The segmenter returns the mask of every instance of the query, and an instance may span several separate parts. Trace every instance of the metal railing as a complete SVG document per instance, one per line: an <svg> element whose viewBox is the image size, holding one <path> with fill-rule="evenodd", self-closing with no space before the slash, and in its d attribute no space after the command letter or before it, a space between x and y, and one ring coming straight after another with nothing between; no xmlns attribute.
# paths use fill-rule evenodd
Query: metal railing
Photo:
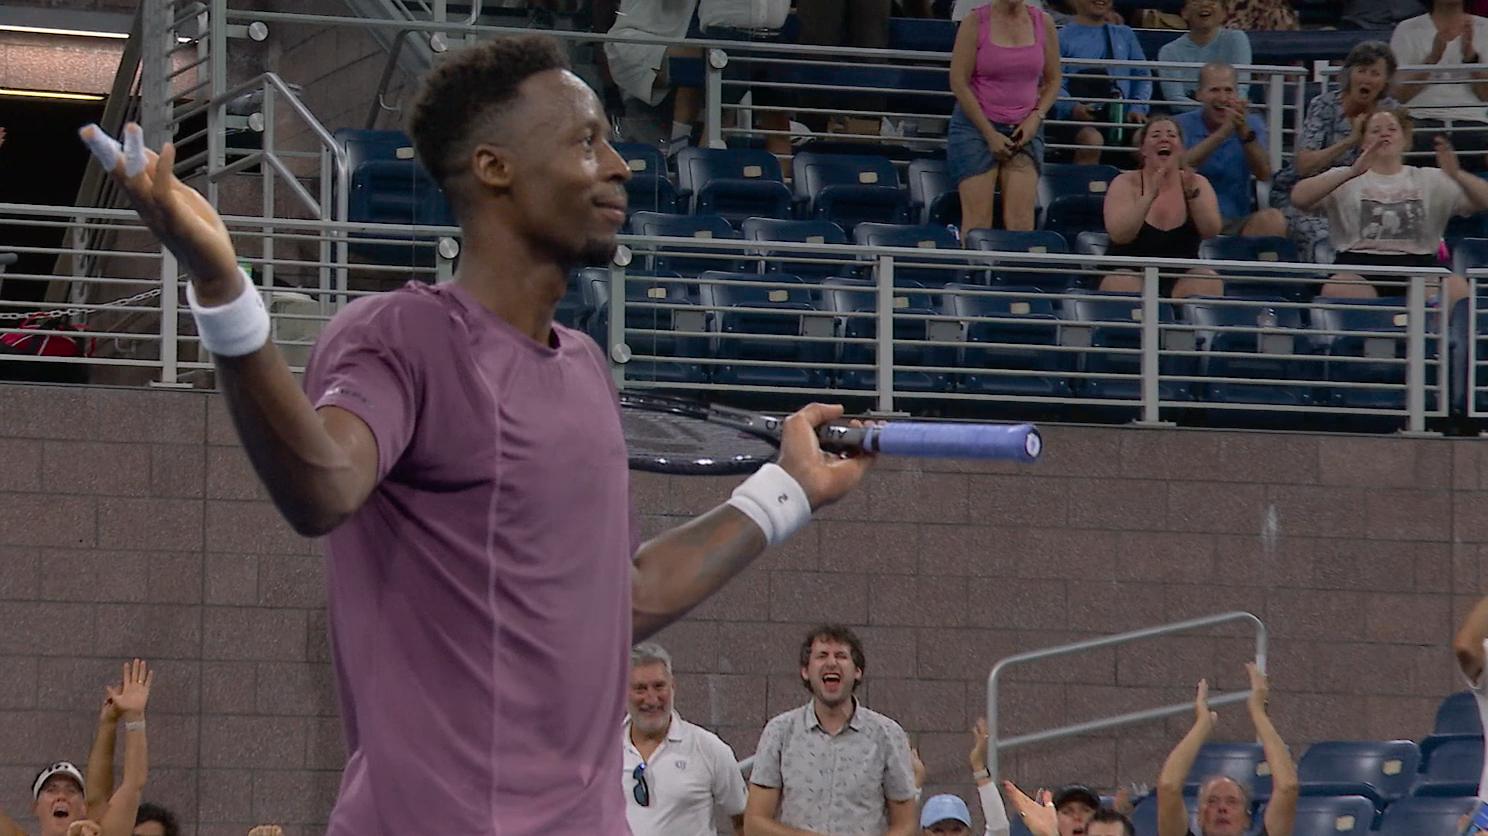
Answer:
<svg viewBox="0 0 1488 836"><path fill-rule="evenodd" d="M1195 710L1192 701L1174 704L1076 723L1052 729L1009 737L999 735L998 690L1001 678L1010 668L1092 650L1130 644L1135 642L1238 622L1253 624L1255 637L1255 663L1262 673L1266 672L1267 652L1267 629L1259 618L1248 612L1234 611L1022 653L999 660L988 673L986 714L989 737L987 752L987 767L995 786L998 781L1000 752L1021 747L1164 718ZM1247 690L1211 696L1209 702L1211 708L1244 701L1252 693Z"/></svg>

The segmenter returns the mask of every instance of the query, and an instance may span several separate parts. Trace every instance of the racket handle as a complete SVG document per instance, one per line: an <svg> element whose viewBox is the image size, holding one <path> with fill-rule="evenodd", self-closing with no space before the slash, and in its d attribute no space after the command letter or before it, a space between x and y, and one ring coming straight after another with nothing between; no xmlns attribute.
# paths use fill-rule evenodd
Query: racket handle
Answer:
<svg viewBox="0 0 1488 836"><path fill-rule="evenodd" d="M1006 459L1027 462L1037 461L1042 451L1041 435L1033 424L1006 425L915 422L891 422L883 426L854 428L837 426L824 427L818 432L824 449L835 452L862 451L912 457L940 458Z"/></svg>

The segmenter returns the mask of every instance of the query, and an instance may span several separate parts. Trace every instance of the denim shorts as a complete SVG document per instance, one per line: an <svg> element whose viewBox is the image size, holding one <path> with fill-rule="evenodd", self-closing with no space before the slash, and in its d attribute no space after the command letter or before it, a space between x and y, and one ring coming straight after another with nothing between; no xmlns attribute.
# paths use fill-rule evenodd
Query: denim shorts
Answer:
<svg viewBox="0 0 1488 836"><path fill-rule="evenodd" d="M957 105L954 110L949 123L947 138L947 172L953 183L958 184L967 178L985 173L993 168L997 162L982 134ZM1018 153L1028 156L1032 160L1036 174L1042 170L1045 147L1042 123L1036 136L1022 147ZM1018 125L992 122L994 129L1005 136L1011 136Z"/></svg>

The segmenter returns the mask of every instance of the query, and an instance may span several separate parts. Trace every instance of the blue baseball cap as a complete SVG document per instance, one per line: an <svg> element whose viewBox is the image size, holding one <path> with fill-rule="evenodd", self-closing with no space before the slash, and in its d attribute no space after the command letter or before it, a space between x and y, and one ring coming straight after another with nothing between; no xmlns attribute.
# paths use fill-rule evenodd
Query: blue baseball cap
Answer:
<svg viewBox="0 0 1488 836"><path fill-rule="evenodd" d="M958 821L971 828L971 818L969 810L966 804L959 796L952 794L941 794L932 797L923 805L919 826L923 829L947 820Z"/></svg>

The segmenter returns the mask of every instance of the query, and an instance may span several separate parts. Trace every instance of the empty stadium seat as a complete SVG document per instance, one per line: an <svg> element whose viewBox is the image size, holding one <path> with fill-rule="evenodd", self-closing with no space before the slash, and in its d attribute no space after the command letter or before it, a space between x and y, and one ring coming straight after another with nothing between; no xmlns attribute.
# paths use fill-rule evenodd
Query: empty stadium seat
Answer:
<svg viewBox="0 0 1488 836"><path fill-rule="evenodd" d="M1130 818L1133 823L1137 836L1157 836L1157 799L1154 793L1138 801L1132 811Z"/></svg>
<svg viewBox="0 0 1488 836"><path fill-rule="evenodd" d="M1199 256L1202 260L1225 261L1242 261L1275 263L1299 261L1296 245L1288 238L1260 236L1222 236L1206 240L1201 244ZM1315 294L1316 285L1305 282L1281 281L1267 281L1265 277L1290 275L1286 273L1258 273L1256 278L1236 280L1232 271L1225 276L1227 295L1281 296L1298 302Z"/></svg>
<svg viewBox="0 0 1488 836"><path fill-rule="evenodd" d="M1286 305L1286 299L1247 299L1243 305L1232 299L1190 297L1184 305L1188 320L1198 327L1199 347L1208 352L1201 360L1201 372L1205 377L1297 381L1295 385L1268 383L1250 384L1216 380L1204 384L1202 398L1212 402L1303 406L1313 402L1313 386L1305 381L1322 380L1321 364L1281 356L1311 353L1311 342L1303 332L1302 309Z"/></svg>
<svg viewBox="0 0 1488 836"><path fill-rule="evenodd" d="M959 223L960 211L959 193L948 177L945 160L920 158L910 161L907 176L910 194L910 206L912 218L920 223L945 225Z"/></svg>
<svg viewBox="0 0 1488 836"><path fill-rule="evenodd" d="M1084 378L1075 382L1077 394L1083 397L1118 399L1137 401L1141 397L1140 355L1141 339L1142 299L1137 293L1092 292L1061 300L1061 342L1066 345L1085 348L1079 355L1077 370L1092 374L1113 376ZM1192 385L1187 382L1165 379L1159 381L1159 397L1166 401L1189 401L1193 399ZM1192 357L1166 356L1160 359L1160 375L1192 375L1197 367ZM1176 319L1172 304L1162 303L1159 307L1159 324L1174 323ZM1176 347L1174 341L1184 339L1164 334L1164 346ZM1121 354L1102 349L1126 349Z"/></svg>
<svg viewBox="0 0 1488 836"><path fill-rule="evenodd" d="M739 239L739 235L728 221L718 215L682 215L646 212L633 213L629 223L630 231L637 235L705 239ZM657 251L646 250L648 263L643 267L646 271L656 273L671 272L692 275L708 270L743 270L740 260L742 253L716 249L693 249L682 246L669 246Z"/></svg>
<svg viewBox="0 0 1488 836"><path fill-rule="evenodd" d="M1046 230L1016 231L978 229L967 232L967 245L973 249L999 252L1040 254L1069 252L1066 240L1057 233ZM1074 285L1077 277L1058 265L1040 265L1008 259L1008 267L1000 270L995 264L991 274L994 283L1022 287L1032 287L1055 292L1063 291Z"/></svg>
<svg viewBox="0 0 1488 836"><path fill-rule="evenodd" d="M1043 212L1041 228L1061 235L1066 241L1075 240L1084 232L1105 232L1104 215L1104 198L1096 195L1063 195L1053 199Z"/></svg>
<svg viewBox="0 0 1488 836"><path fill-rule="evenodd" d="M1186 780L1184 792L1196 795L1203 783L1210 778L1220 776L1231 778L1246 788L1254 801L1264 801L1269 798L1271 785L1269 771L1261 768L1265 761L1264 751L1259 743L1205 743L1198 752Z"/></svg>
<svg viewBox="0 0 1488 836"><path fill-rule="evenodd" d="M857 225L853 232L855 243L860 246L961 250L961 243L946 226L885 224L865 222ZM963 259L949 260L958 266L955 270L905 263L896 257L894 267L896 281L902 280L918 281L928 285L942 285L948 282L965 282L969 275ZM923 261L934 262L935 258L927 256Z"/></svg>
<svg viewBox="0 0 1488 836"><path fill-rule="evenodd" d="M693 214L716 214L737 225L749 217L789 218L792 210L792 193L783 181L779 162L772 152L761 149L722 149L686 147L677 156L678 194Z"/></svg>
<svg viewBox="0 0 1488 836"><path fill-rule="evenodd" d="M1355 795L1345 796L1311 796L1298 798L1292 833L1292 836L1349 836L1354 833L1361 836L1370 832L1376 815L1374 804L1370 799Z"/></svg>
<svg viewBox="0 0 1488 836"><path fill-rule="evenodd" d="M1488 213L1477 213L1467 216L1452 215L1443 234L1444 239L1451 248L1464 240L1488 238Z"/></svg>
<svg viewBox="0 0 1488 836"><path fill-rule="evenodd" d="M1380 820L1375 836L1456 836L1459 832L1458 823L1462 815L1471 812L1477 800L1473 797L1451 798L1412 798L1403 798L1390 805Z"/></svg>
<svg viewBox="0 0 1488 836"><path fill-rule="evenodd" d="M800 339L804 337L831 337L833 324L829 317L809 315L819 310L813 291L792 275L708 271L701 275L701 304L710 311L712 332L720 335L715 341L717 358L776 363L814 364L811 368L728 364L713 367L713 382L730 385L825 388L831 380L823 364L831 362L834 347L829 343Z"/></svg>
<svg viewBox="0 0 1488 836"><path fill-rule="evenodd" d="M1056 199L1063 196L1078 195L1094 196L1103 200L1111 182L1120 174L1120 170L1111 165L1047 164L1041 173L1037 186L1036 206L1043 210Z"/></svg>
<svg viewBox="0 0 1488 836"><path fill-rule="evenodd" d="M664 213L673 213L677 211L677 199L676 190L668 175L666 159L660 148L649 144L617 142L612 145L626 162L631 172L631 178L626 184L630 212L646 211Z"/></svg>
<svg viewBox="0 0 1488 836"><path fill-rule="evenodd" d="M800 152L794 156L793 171L796 199L805 205L808 216L834 221L849 232L860 222L904 223L908 221L909 199L900 188L897 170L890 159L880 156Z"/></svg>
<svg viewBox="0 0 1488 836"><path fill-rule="evenodd" d="M1411 740L1392 741L1328 741L1315 743L1306 750L1298 762L1298 775L1303 795L1361 795L1371 799L1380 807L1407 795L1420 763L1420 748Z"/></svg>
<svg viewBox="0 0 1488 836"><path fill-rule="evenodd" d="M894 374L893 385L896 391L911 393L947 392L952 386L948 372L914 370L914 366L955 366L957 349L915 344L928 339L943 340L956 339L960 324L943 316L940 302L931 294L912 292L923 287L910 282L896 286L893 301ZM877 313L877 289L872 281L838 278L827 280L824 291L826 309L838 314L833 331L839 339L872 340L877 336L877 317L849 316L849 314ZM836 377L837 386L848 389L876 389L878 376L876 368L838 370ZM841 345L838 363L871 365L876 364L876 346L864 342Z"/></svg>
<svg viewBox="0 0 1488 836"><path fill-rule="evenodd" d="M1452 246L1452 266L1453 272L1465 277L1469 270L1488 267L1488 238L1464 238L1457 241ZM1480 279L1480 283L1488 287L1488 280ZM1484 292L1479 290L1480 295Z"/></svg>
<svg viewBox="0 0 1488 836"><path fill-rule="evenodd" d="M1315 336L1314 340L1330 358L1376 358L1379 362L1340 360L1327 362L1327 381L1392 385L1392 389L1367 389L1348 387L1332 387L1328 395L1330 402L1338 406L1383 409L1403 409L1406 402L1406 363L1388 361L1407 357L1406 313L1390 309L1404 306L1400 298L1356 299L1317 297L1310 317L1313 328L1318 330L1354 332L1343 336ZM1433 311L1428 311L1426 354L1428 359L1436 357L1438 340L1432 335L1438 318ZM1435 367L1427 367L1427 386L1434 386L1438 376ZM1426 392L1427 409L1434 409L1437 396L1433 389Z"/></svg>
<svg viewBox="0 0 1488 836"><path fill-rule="evenodd" d="M1434 735L1462 734L1470 734L1481 735L1483 731L1480 715L1475 698L1471 691L1463 690L1444 698L1437 708L1434 725Z"/></svg>
<svg viewBox="0 0 1488 836"><path fill-rule="evenodd" d="M350 187L348 198L348 220L354 222L423 226L452 226L456 222L443 192L416 158L411 139L401 131L342 129L335 132L335 138L346 152ZM412 246L433 241L434 236L405 233L354 233L350 245L351 251L361 257L384 264L428 264L434 261L433 248ZM357 240L367 238L383 239L376 241Z"/></svg>
<svg viewBox="0 0 1488 836"><path fill-rule="evenodd" d="M1059 343L1055 301L1033 293L1024 296L988 295L985 287L969 284L947 285L944 303L946 313L961 320L962 338L966 344L958 364L966 370L956 376L958 391L977 394L1049 397L1067 397L1071 391L1065 375L1072 367L1073 353L1055 350ZM1045 373L1030 375L1002 374L999 370ZM977 318L995 318L1001 321L969 321Z"/></svg>
<svg viewBox="0 0 1488 836"><path fill-rule="evenodd" d="M760 218L752 218L744 221L742 227L744 238L750 241L769 241L817 244L845 245L849 241L843 229L834 223L822 220L784 220ZM809 279L842 275L853 268L849 265L818 260L787 260L763 262L766 272L785 272Z"/></svg>
<svg viewBox="0 0 1488 836"><path fill-rule="evenodd" d="M673 361L636 359L624 365L626 377L635 381L698 384L707 383L710 371L702 364L687 360L709 355L708 315L701 305L698 285L675 276L651 276L627 274L625 278L625 341L634 356L680 358ZM581 274L594 303L589 320L590 332L602 346L608 344L609 318L612 312L608 275L603 279L592 269Z"/></svg>
<svg viewBox="0 0 1488 836"><path fill-rule="evenodd" d="M1481 735L1432 735L1421 742L1422 755L1421 770L1410 793L1416 796L1441 796L1452 797L1476 794L1482 773L1484 747Z"/></svg>

